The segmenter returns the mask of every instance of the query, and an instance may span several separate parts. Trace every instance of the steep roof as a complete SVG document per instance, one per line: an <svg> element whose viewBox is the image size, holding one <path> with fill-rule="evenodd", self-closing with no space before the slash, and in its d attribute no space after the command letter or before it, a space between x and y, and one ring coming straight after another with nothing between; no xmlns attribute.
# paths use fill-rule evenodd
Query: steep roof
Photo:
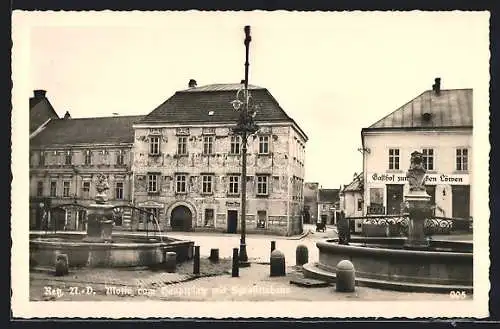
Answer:
<svg viewBox="0 0 500 329"><path fill-rule="evenodd" d="M354 177L353 181L344 187L343 192L354 191L359 191L363 190L363 180L364 180L363 176L363 172L361 172Z"/></svg>
<svg viewBox="0 0 500 329"><path fill-rule="evenodd" d="M29 126L29 130L30 134L34 132L38 128L49 119L57 119L59 118L56 112L47 98L43 97L44 98L36 98L32 97L34 98L30 98Z"/></svg>
<svg viewBox="0 0 500 329"><path fill-rule="evenodd" d="M327 203L329 202L334 203L338 201L339 199L339 194L340 190L338 189L319 189L319 198L318 202L323 202Z"/></svg>
<svg viewBox="0 0 500 329"><path fill-rule="evenodd" d="M365 130L393 128L439 128L468 127L472 128L473 124L473 94L472 89L451 89L449 90L441 90L439 94L430 90L426 91L409 102L375 123Z"/></svg>
<svg viewBox="0 0 500 329"><path fill-rule="evenodd" d="M132 125L144 117L142 116L114 116L112 117L78 118L74 119L59 119L51 121L41 132L30 141L32 146L40 146L74 145L91 143L100 144L125 143L133 143L134 139L134 131Z"/></svg>
<svg viewBox="0 0 500 329"><path fill-rule="evenodd" d="M209 85L191 88L177 92L154 110L142 119L139 123L161 123L184 124L209 123L235 123L238 118L238 112L235 111L231 103L236 97L236 93L242 86L242 84L213 84ZM255 118L255 122L275 122L282 121L294 123L307 139L306 135L294 121L291 117L289 117L276 100L267 89L252 85L247 86L251 93L254 103L257 107L257 114Z"/></svg>

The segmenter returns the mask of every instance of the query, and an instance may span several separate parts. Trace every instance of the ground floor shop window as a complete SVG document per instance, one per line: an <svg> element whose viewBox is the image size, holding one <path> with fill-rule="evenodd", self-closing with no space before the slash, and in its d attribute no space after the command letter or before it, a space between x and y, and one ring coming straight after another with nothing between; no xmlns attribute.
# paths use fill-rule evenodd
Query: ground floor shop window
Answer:
<svg viewBox="0 0 500 329"><path fill-rule="evenodd" d="M205 215L204 222L204 226L209 227L213 227L214 225L214 210L212 209L205 209Z"/></svg>
<svg viewBox="0 0 500 329"><path fill-rule="evenodd" d="M115 208L113 212L113 217L114 225L117 226L122 226L123 224L123 210L119 208Z"/></svg>
<svg viewBox="0 0 500 329"><path fill-rule="evenodd" d="M459 186L461 185L452 186L452 218L470 219L470 185Z"/></svg>
<svg viewBox="0 0 500 329"><path fill-rule="evenodd" d="M258 219L257 222L257 228L261 228L262 229L266 228L267 216L266 211L258 211L257 214Z"/></svg>
<svg viewBox="0 0 500 329"><path fill-rule="evenodd" d="M401 214L402 210L403 196L403 185L397 184L388 184L387 186L386 184L387 194L387 214L390 215L394 215Z"/></svg>
<svg viewBox="0 0 500 329"><path fill-rule="evenodd" d="M141 230L157 230L157 222L159 226L159 224L160 208L142 208L140 209L144 210L139 212L138 225L138 229Z"/></svg>
<svg viewBox="0 0 500 329"><path fill-rule="evenodd" d="M86 223L87 219L86 218L87 212L84 210L79 210L78 213L78 219L77 230L82 231L86 229Z"/></svg>
<svg viewBox="0 0 500 329"><path fill-rule="evenodd" d="M384 193L383 188L370 188L369 193L370 199L370 203L368 209L368 214L383 214L385 213L384 206Z"/></svg>

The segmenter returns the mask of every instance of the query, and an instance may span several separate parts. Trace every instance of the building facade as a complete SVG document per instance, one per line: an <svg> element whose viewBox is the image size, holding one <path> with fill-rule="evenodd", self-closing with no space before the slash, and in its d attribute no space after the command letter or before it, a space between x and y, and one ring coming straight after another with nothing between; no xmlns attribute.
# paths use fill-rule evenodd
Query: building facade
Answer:
<svg viewBox="0 0 500 329"><path fill-rule="evenodd" d="M304 222L309 224L316 223L318 216L319 183L315 182L305 182L303 188L304 208L304 212L308 213L307 217L309 218L304 217Z"/></svg>
<svg viewBox="0 0 500 329"><path fill-rule="evenodd" d="M353 181L348 184L344 186L340 193L340 203L341 211L344 211L345 216L348 218L353 218L351 230L357 233L361 232L362 229L364 202L363 198L364 194L364 185L363 181L364 177L363 173L359 173L354 175Z"/></svg>
<svg viewBox="0 0 500 329"><path fill-rule="evenodd" d="M472 89L441 90L439 77L431 90L427 91L371 126L362 130L364 181L365 182L363 215L382 214L400 214L404 207L403 197L410 190L406 178L406 172L410 165L411 152L422 151L427 172L426 181L427 191L434 206L435 216L470 219L472 213L471 188L473 175L472 170L472 134L473 128Z"/></svg>
<svg viewBox="0 0 500 329"><path fill-rule="evenodd" d="M135 206L157 214L162 230L213 230L234 233L240 231L242 147L240 138L230 131L235 126L239 115L231 104L242 84L219 84L200 87L190 83L190 88L176 93L134 126L135 135L133 164L132 169L134 173L133 201ZM256 122L260 127L259 131L248 139L247 174L247 203L246 232L268 232L286 235L302 233L303 185L306 135L283 110L267 89L254 86L249 86L257 111ZM140 219L134 225L140 227L147 224Z"/></svg>
<svg viewBox="0 0 500 329"><path fill-rule="evenodd" d="M101 173L107 176L110 184L109 203L115 205L130 205L132 194L132 174L131 170L133 135L132 123L143 117L136 116L72 119L67 112L63 119L52 120L30 140L30 229L44 229L47 222L49 227L61 230L81 230L85 229L86 206L93 203L96 194L95 185L97 174ZM130 226L130 219L125 216L114 223L119 227L122 226L126 228Z"/></svg>
<svg viewBox="0 0 500 329"><path fill-rule="evenodd" d="M318 220L322 220L321 221L334 226L337 222L337 216L340 211L340 206L339 189L319 189L318 194Z"/></svg>

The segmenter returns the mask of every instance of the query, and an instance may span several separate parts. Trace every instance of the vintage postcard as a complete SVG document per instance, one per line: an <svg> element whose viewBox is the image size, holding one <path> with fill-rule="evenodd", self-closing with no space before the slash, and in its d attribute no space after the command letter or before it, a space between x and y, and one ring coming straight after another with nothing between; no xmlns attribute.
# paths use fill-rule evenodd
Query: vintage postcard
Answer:
<svg viewBox="0 0 500 329"><path fill-rule="evenodd" d="M147 318L194 317L226 318L277 317L429 317L488 317L489 269L489 12L111 12L42 12L14 11L12 25L13 110L12 115L12 312L15 317Z"/></svg>

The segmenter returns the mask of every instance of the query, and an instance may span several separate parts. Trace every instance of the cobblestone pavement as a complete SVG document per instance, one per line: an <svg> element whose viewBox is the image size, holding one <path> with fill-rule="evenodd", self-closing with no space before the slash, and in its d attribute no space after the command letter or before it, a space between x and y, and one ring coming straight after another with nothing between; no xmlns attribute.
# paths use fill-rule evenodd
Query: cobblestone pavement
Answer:
<svg viewBox="0 0 500 329"><path fill-rule="evenodd" d="M270 245L271 241L276 241L276 248L284 253L286 264L290 266L295 265L295 255L296 247L300 244L304 245L308 248L310 260L317 260L319 256L318 250L316 246L316 242L322 239L329 238L333 238L337 236L333 228L329 228L324 232L317 232L313 231L304 237L299 239L279 236L259 235L246 235L246 242L248 258L251 262L262 263L268 263L270 255ZM201 256L208 256L211 248L219 248L220 257L232 258L232 248L239 248L240 242L240 234L210 233L168 232L168 235L175 238L190 240L194 241L196 245L200 246L200 252ZM304 225L304 231L313 230L314 225Z"/></svg>
<svg viewBox="0 0 500 329"><path fill-rule="evenodd" d="M290 280L302 274L290 266L287 270L287 277L269 277L269 265L253 264L248 268L240 268L240 276L235 278L228 274L218 276L195 278L177 274L142 272L141 271L125 273L116 270L100 271L92 275L81 274L71 277L58 278L52 277L49 281L47 274L31 273L30 278L30 290L33 300L92 301L133 301L146 300L169 301L297 301L337 301L341 300L350 301L392 301L396 300L417 301L448 301L452 300L448 294L398 292L362 287L357 287L354 293L337 293L333 287L311 288L300 287L290 284ZM44 294L47 288L52 289L52 294ZM115 279L102 283L103 278L108 279L111 277ZM57 296L57 288L65 295ZM83 282L83 277L87 280L97 280L94 282ZM142 276L141 281L137 281L137 276ZM133 284L144 284L144 286L133 286ZM125 282L130 285L119 286Z"/></svg>
<svg viewBox="0 0 500 329"><path fill-rule="evenodd" d="M207 277L230 273L231 261L223 258L218 264L212 264L206 259L200 259L200 275L193 275L193 261L187 262L178 265L176 273L168 273L161 270L137 269L110 269L92 268L72 269L68 276L56 277L51 269L39 268L30 272L30 300L92 300L103 297L111 298L115 297L134 296L148 295L171 284Z"/></svg>
<svg viewBox="0 0 500 329"><path fill-rule="evenodd" d="M219 248L220 257L226 261L224 268L214 267L204 272L210 277L196 277L192 275L192 263L185 263L179 267L177 273L166 273L159 271L140 270L132 271L113 269L81 269L61 278L46 273L30 272L30 300L150 300L239 301L255 301L291 300L310 301L352 300L451 300L447 294L416 293L408 293L358 287L354 293L336 293L332 287L314 288L298 287L289 283L291 279L302 275L292 268L295 264L295 251L298 244L308 246L310 262L318 259L318 250L315 243L323 239L336 237L335 229L328 226L326 232L315 232L313 225L305 226L305 230L312 230L311 233L299 239L291 239L286 237L262 235L247 235L247 252L252 265L248 268L240 268L240 277L232 278L230 274L230 260L233 248L239 247L240 236L236 234L169 232L167 236L194 241L200 248L202 263L208 257L211 248ZM263 265L269 262L271 240L276 241L276 248L284 253L288 270L286 277L273 278L269 277L269 265ZM203 274L203 263L201 269Z"/></svg>

